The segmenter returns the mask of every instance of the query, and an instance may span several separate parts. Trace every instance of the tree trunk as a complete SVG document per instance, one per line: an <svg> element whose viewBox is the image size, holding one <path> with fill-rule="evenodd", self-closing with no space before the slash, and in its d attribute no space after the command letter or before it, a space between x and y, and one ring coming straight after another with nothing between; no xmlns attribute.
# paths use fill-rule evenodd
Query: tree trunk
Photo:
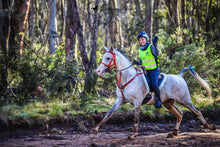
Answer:
<svg viewBox="0 0 220 147"><path fill-rule="evenodd" d="M157 13L155 13L159 8L159 6L160 0L155 0L154 3L154 12L153 10L154 14L153 12L154 16L153 19L154 17L153 30L153 35L157 33L158 33L159 27L159 22Z"/></svg>
<svg viewBox="0 0 220 147"><path fill-rule="evenodd" d="M82 33L83 31L79 15L78 8L76 0L71 0L71 3L73 10L74 24L73 28L76 29L78 41L79 43L80 54L81 54L83 65L85 69L86 72L90 71L89 70L89 60L87 55L85 46L83 37L83 33Z"/></svg>
<svg viewBox="0 0 220 147"><path fill-rule="evenodd" d="M32 0L30 2L30 6L28 22L29 35L28 35L31 42L31 48L33 46L33 42L35 34L34 33L34 25L35 27L34 20L34 1Z"/></svg>
<svg viewBox="0 0 220 147"><path fill-rule="evenodd" d="M200 0L196 0L196 16L195 16L197 21L196 26L198 32L200 32L200 18L201 20L200 15L200 9L199 11L200 7Z"/></svg>
<svg viewBox="0 0 220 147"><path fill-rule="evenodd" d="M20 55L23 55L24 53L23 47L23 43L25 35L25 29L28 18L29 9L30 5L30 0L26 0L21 2L18 4L18 13L19 11L18 16L20 17L16 19L18 19L17 23L18 27L18 34L19 32L18 36L20 41Z"/></svg>
<svg viewBox="0 0 220 147"><path fill-rule="evenodd" d="M186 28L186 22L185 15L186 17L185 12L186 14L185 8L186 10L185 3L186 5L185 0L181 0L181 28L182 30ZM183 30L182 32L182 36L183 40L182 38L182 43L184 46L186 41L186 37Z"/></svg>
<svg viewBox="0 0 220 147"><path fill-rule="evenodd" d="M145 23L145 32L148 33L149 37L149 41L151 41L152 31L152 26L151 28L152 20L151 22L152 18L151 20L152 12L151 13L152 9L152 0L146 0L145 3L146 8L145 9L145 16L146 14Z"/></svg>
<svg viewBox="0 0 220 147"><path fill-rule="evenodd" d="M172 28L174 27L174 23L173 16L171 9L171 3L172 5L171 0L167 0L165 1L167 12L166 16L167 18L167 23L169 24L167 30L168 34L172 33Z"/></svg>
<svg viewBox="0 0 220 147"><path fill-rule="evenodd" d="M109 19L108 6L108 0L104 1L103 2L103 6L105 10L106 8L106 11L104 11L104 16L106 19L105 18L105 23L103 27L105 28L105 41L104 46L107 47L109 46L109 22L108 24Z"/></svg>
<svg viewBox="0 0 220 147"><path fill-rule="evenodd" d="M115 11L116 11L115 5L115 1L114 0L110 1L112 0L107 1L110 3L108 3L109 7L109 25L108 23L109 27L109 32L111 43L110 41L110 46L114 47L116 43L116 37L115 37L117 34L117 23Z"/></svg>
<svg viewBox="0 0 220 147"><path fill-rule="evenodd" d="M67 3L67 10L66 27L66 33L65 48L66 60L68 61L72 59L76 59L74 57L74 51L76 40L76 29L74 25L75 21L74 20L75 17L74 17L72 5L71 0L68 0Z"/></svg>
<svg viewBox="0 0 220 147"><path fill-rule="evenodd" d="M192 0L192 10L191 14L192 18L192 34L194 39L195 39L196 33L196 25L197 23L196 20L197 22L195 14L196 7L195 3L196 5L195 0Z"/></svg>
<svg viewBox="0 0 220 147"><path fill-rule="evenodd" d="M43 39L42 34L42 32L39 26L39 1L37 0L35 0L35 18L36 32L37 38L41 39L38 41L41 42L42 42L42 37Z"/></svg>
<svg viewBox="0 0 220 147"><path fill-rule="evenodd" d="M183 30L185 28L186 28L185 14L185 0L181 0L181 10L182 22L181 20L182 24L181 22Z"/></svg>
<svg viewBox="0 0 220 147"><path fill-rule="evenodd" d="M7 81L8 73L8 68L7 45L7 38L9 31L9 16L3 16L5 17L1 17L0 22L0 33L1 31L0 40L0 51L1 51L3 56L0 59L0 73L1 71L0 80L0 95L4 97L6 97L6 92L8 85ZM0 10L5 10L9 9L9 2L8 4L7 0L0 0Z"/></svg>
<svg viewBox="0 0 220 147"><path fill-rule="evenodd" d="M96 58L97 42L97 37L98 21L99 17L98 14L99 0L96 0L95 2L94 15L93 20L92 35L91 34L92 38L92 50L90 54L90 61L92 65L92 68L97 68L96 62Z"/></svg>
<svg viewBox="0 0 220 147"><path fill-rule="evenodd" d="M122 30L121 17L121 13L122 12L118 11L118 15L117 20L118 25L117 25L119 29L119 33L118 37L119 39L118 38L119 42L119 48L123 48L124 47L122 34ZM119 0L117 0L117 2L116 9L120 9L119 4L120 4Z"/></svg>
<svg viewBox="0 0 220 147"><path fill-rule="evenodd" d="M81 96L82 98L86 98L85 92L86 93L90 93L91 91L94 87L96 82L96 78L92 73L92 62L90 62L96 60L95 59L93 55L97 54L96 53L96 49L91 53L93 57L92 56L91 60L92 61L89 61L86 51L83 36L83 30L80 19L77 5L76 0L71 0L72 5L73 9L73 12L75 20L74 27L76 30L78 38L80 52L81 54L83 65L84 65L86 74L84 87L84 91ZM98 7L98 2L100 1L96 0L96 6L94 10L99 8ZM94 42L97 38L96 34L94 34ZM94 16L94 19L98 19L98 17L96 16ZM94 22L97 23L97 22L98 21ZM93 46L96 47L96 46L97 45ZM95 25L97 25L96 23Z"/></svg>
<svg viewBox="0 0 220 147"><path fill-rule="evenodd" d="M139 21L143 20L143 17L141 11L140 4L139 0L135 0L136 11L136 15L137 21Z"/></svg>
<svg viewBox="0 0 220 147"><path fill-rule="evenodd" d="M178 11L177 13L178 4L177 6L177 0L174 0L173 7L173 15L174 25L176 29L178 26L178 13L177 15Z"/></svg>
<svg viewBox="0 0 220 147"><path fill-rule="evenodd" d="M65 21L66 23L65 16L65 5L64 0L61 0L61 28L60 37L60 41L63 41L63 36L65 28Z"/></svg>
<svg viewBox="0 0 220 147"><path fill-rule="evenodd" d="M125 41L124 46L130 46L131 42L129 41L129 37L128 33L130 32L127 32L128 28L128 19L127 21L128 17L128 8L127 4L128 0L124 0L124 6L125 10L124 14L125 12L124 16L125 20L124 18L124 24L126 32L124 33L125 35L124 34Z"/></svg>
<svg viewBox="0 0 220 147"><path fill-rule="evenodd" d="M92 24L91 17L91 13L90 9L91 11L90 4L91 2L88 0L87 1L87 5L88 19L87 17L89 29L89 33L86 34L88 34L88 38L89 42L88 40L89 43L87 44L91 45L91 40L93 39L90 39L90 35L92 38Z"/></svg>
<svg viewBox="0 0 220 147"><path fill-rule="evenodd" d="M49 50L52 55L56 50L57 47L55 46L58 46L57 34L56 19L56 0L50 0L49 3L49 7L50 11L49 13L49 17L48 32L50 36L49 37Z"/></svg>
<svg viewBox="0 0 220 147"><path fill-rule="evenodd" d="M207 4L207 10L206 8L207 12L206 10L205 23L205 32L208 33L210 29L209 23L210 19L210 14L211 8L212 0L209 0L209 2ZM208 0L207 0L207 1L208 1Z"/></svg>

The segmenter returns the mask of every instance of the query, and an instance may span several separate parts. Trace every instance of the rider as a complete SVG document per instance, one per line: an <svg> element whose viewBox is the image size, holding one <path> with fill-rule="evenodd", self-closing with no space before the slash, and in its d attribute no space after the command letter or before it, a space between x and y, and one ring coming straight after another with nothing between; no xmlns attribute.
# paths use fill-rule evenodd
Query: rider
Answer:
<svg viewBox="0 0 220 147"><path fill-rule="evenodd" d="M158 51L156 42L158 39L158 37L153 39L153 44L155 45L151 45L148 41L149 41L149 37L147 33L145 32L139 32L137 36L137 40L139 41L140 46L139 50L139 54L140 60L138 61L134 61L133 64L141 65L145 68L148 73L148 77L149 77L152 88L152 89L155 93L155 97L154 97L156 102L154 106L156 107L154 108L161 108L162 106L161 100L160 97L160 93L158 83L158 78L160 71L158 66L159 64L159 60L158 55L159 57L159 51Z"/></svg>

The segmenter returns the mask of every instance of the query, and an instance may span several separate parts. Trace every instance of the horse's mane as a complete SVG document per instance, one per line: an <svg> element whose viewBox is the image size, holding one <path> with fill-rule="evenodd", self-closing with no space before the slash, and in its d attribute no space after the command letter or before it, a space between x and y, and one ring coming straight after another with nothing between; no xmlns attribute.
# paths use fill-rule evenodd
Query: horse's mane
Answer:
<svg viewBox="0 0 220 147"><path fill-rule="evenodd" d="M124 54L126 53L120 50L116 49L114 50L116 51L125 57L125 58L130 64L131 61L126 57L128 56Z"/></svg>

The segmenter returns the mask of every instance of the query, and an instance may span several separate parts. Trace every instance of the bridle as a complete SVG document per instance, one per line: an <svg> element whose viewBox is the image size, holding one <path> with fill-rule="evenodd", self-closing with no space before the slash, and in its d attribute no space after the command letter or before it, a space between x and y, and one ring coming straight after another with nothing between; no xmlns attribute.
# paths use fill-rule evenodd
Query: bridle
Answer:
<svg viewBox="0 0 220 147"><path fill-rule="evenodd" d="M106 51L109 53L113 55L113 57L109 63L108 65L103 62L100 63L107 67L109 71L115 66L116 66L115 56L115 52L113 53L109 51ZM113 63L113 61L114 61L114 62Z"/></svg>
<svg viewBox="0 0 220 147"><path fill-rule="evenodd" d="M139 75L144 74L144 72L139 73L137 72L135 76L123 85L121 85L121 71L128 69L133 66L132 65L131 63L131 65L123 69L119 70L115 70L115 71L119 71L120 72L119 79L118 79L116 74L116 77L117 85L121 92L123 99L125 99L125 97L122 90L129 84ZM100 63L107 67L104 71L106 71L107 68L109 71L114 67L116 66L115 53L114 51L114 53L110 51L106 51L109 53L113 55L113 57L109 63L108 65L103 62Z"/></svg>
<svg viewBox="0 0 220 147"><path fill-rule="evenodd" d="M111 51L106 51L114 56L113 57L111 60L108 65L103 62L100 63L104 65L105 65L109 71L114 67L116 66L115 53L116 52L112 53ZM125 68L118 70L114 70L117 71L122 71L128 69L133 66L132 63L131 65ZM114 63L113 61L114 59Z"/></svg>

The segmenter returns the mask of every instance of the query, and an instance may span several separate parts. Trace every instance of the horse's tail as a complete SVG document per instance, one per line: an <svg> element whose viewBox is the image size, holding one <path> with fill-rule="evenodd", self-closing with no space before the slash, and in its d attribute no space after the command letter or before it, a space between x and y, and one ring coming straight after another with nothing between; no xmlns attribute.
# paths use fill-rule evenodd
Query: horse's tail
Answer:
<svg viewBox="0 0 220 147"><path fill-rule="evenodd" d="M200 77L198 73L193 70L194 66L193 68L190 64L189 67L190 68L186 68L181 71L179 75L182 76L183 76L183 73L188 70L190 70L192 75L193 75L197 82L207 91L209 100L211 100L211 95L212 91L208 83Z"/></svg>

